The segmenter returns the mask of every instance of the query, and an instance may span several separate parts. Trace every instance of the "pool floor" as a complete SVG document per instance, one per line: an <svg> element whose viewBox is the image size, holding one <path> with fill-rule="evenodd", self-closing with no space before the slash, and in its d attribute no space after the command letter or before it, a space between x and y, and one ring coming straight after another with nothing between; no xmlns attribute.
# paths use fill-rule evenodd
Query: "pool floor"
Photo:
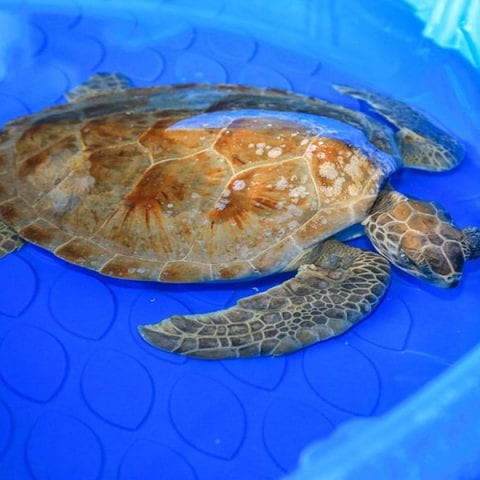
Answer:
<svg viewBox="0 0 480 480"><path fill-rule="evenodd" d="M275 479L294 469L303 448L313 441L327 436L340 424L359 417L378 415L392 408L461 357L480 340L480 267L472 262L467 266L463 284L453 291L440 291L394 270L390 289L380 307L366 320L342 336L286 357L211 362L192 360L155 350L138 338L137 325L155 322L174 314L205 312L231 306L237 299L279 283L279 276L241 284L183 286L114 280L68 264L30 244L0 260L0 479L112 479ZM19 2L15 7L0 7L0 28L5 34L5 48L0 50L0 123L62 101L64 93L96 72L123 72L138 86L185 82L238 83L287 89L325 98L359 109L358 102L341 97L330 88L331 82L365 84L369 73L353 55L337 57L328 51L305 55L241 28L231 31L219 21L222 10L202 21L177 16L169 23L170 10L156 10L164 19L165 33L152 33L151 14L125 7L111 16L74 5L57 12ZM465 163L455 171L436 175L405 170L394 179L394 185L406 193L443 203L461 226L480 223L480 161L475 127L480 109L471 100L476 79L455 55L436 48L425 39L411 45L416 55L404 50L403 40L394 37L381 48L395 52L388 63L380 58L368 84L421 107L461 137L468 149ZM365 238L353 243L370 249ZM341 42L336 31L333 40Z"/></svg>

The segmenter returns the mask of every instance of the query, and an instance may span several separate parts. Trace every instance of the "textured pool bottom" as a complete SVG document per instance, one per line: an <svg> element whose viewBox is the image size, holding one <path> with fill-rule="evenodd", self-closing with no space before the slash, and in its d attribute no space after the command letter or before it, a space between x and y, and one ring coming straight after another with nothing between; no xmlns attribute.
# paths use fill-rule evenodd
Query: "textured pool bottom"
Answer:
<svg viewBox="0 0 480 480"><path fill-rule="evenodd" d="M0 259L0 478L71 479L141 479L145 478L220 479L273 479L294 468L302 449L312 441L330 437L337 426L353 418L378 415L392 408L450 365L479 341L478 322L480 277L478 265L468 264L464 283L456 290L439 291L395 271L388 294L376 312L346 335L287 357L223 362L195 361L157 351L143 342L136 331L139 324L154 323L173 314L211 311L233 304L236 299L278 283L279 277L243 284L175 286L114 280L71 266L28 244L19 253ZM140 85L195 81L243 83L291 89L357 105L355 101L343 99L329 88L331 81L352 83L352 77L341 76L320 50L316 58L291 53L255 35L214 30L223 24L212 15L209 28L187 21L175 22L167 35L154 35L147 14L127 8L108 18L74 4L68 11L56 13L16 7L2 17L6 44L13 37L16 55L4 53L0 87L2 122L60 101L64 92L98 71L121 71ZM421 41L422 55L411 56L412 47L389 35L377 60L381 68L363 65L375 86L427 107L428 111L462 128L462 138L472 145L476 140L473 125L478 121L469 91L477 84L456 72L467 72L452 56L445 62L444 53ZM445 203L460 225L479 224L478 155L470 148L465 164L457 171L438 176L406 171L395 182L402 191ZM350 34L356 46L381 36L366 16L362 24L372 35L357 35L353 24L340 30L343 43ZM360 69L351 55L335 63L353 74ZM412 71L421 72L412 87L401 89L412 83ZM365 239L356 243L368 248Z"/></svg>
<svg viewBox="0 0 480 480"><path fill-rule="evenodd" d="M350 334L293 356L249 361L206 362L189 360L152 349L139 338L135 328L139 323L158 319L171 312L200 310L199 296L206 287L167 294L161 286L143 286L139 283L114 281L70 267L32 246L26 246L23 250L2 260L2 270L22 279L21 296L8 291L6 278L2 279L3 340L0 349L0 374L5 387L5 400L23 410L12 417L11 409L2 403L2 432L8 432L0 445L1 453L12 439L26 435L27 467L39 478L83 478L95 478L101 470L108 479L104 456L120 465L119 478L141 478L158 470L157 455L174 458L166 471L165 478L196 478L192 472L200 471L205 478L258 478L242 476L249 465L257 465L274 479L282 471L292 469L303 446L312 441L329 435L336 424L354 416L366 416L383 411L444 368L447 362L435 356L406 350L416 324L407 304L398 298L398 287L394 284L378 311ZM220 289L207 305L203 299L203 310L217 308L223 303L230 303L237 294L234 286ZM83 451L86 457L72 457L71 451ZM419 299L429 292L418 291ZM35 275L31 266L35 262Z"/></svg>

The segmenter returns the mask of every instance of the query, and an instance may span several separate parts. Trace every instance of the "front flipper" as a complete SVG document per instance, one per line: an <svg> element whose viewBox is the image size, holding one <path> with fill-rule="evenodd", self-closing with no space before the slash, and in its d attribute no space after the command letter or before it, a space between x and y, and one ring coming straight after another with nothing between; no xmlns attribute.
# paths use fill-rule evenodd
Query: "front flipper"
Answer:
<svg viewBox="0 0 480 480"><path fill-rule="evenodd" d="M98 73L89 78L86 82L76 87L65 95L67 99L70 103L77 102L91 97L125 91L132 86L130 79L122 74L116 73Z"/></svg>
<svg viewBox="0 0 480 480"><path fill-rule="evenodd" d="M0 258L18 249L24 244L23 240L16 234L17 233L4 223L0 221Z"/></svg>
<svg viewBox="0 0 480 480"><path fill-rule="evenodd" d="M368 103L379 113L399 129L396 135L399 148L406 167L432 171L442 171L449 170L455 167L463 160L464 150L460 143L446 132L435 125L425 116L402 102L367 90L335 85L335 90Z"/></svg>
<svg viewBox="0 0 480 480"><path fill-rule="evenodd" d="M390 268L388 263L382 256L347 246L334 240L326 241L315 264L302 266L295 277L278 286L256 295L242 299L233 307L216 313L179 316L174 316L157 324L141 326L139 330L145 340L161 349L198 358L214 359L268 355L280 355L292 352L314 343L340 334L368 315L381 299L388 285Z"/></svg>

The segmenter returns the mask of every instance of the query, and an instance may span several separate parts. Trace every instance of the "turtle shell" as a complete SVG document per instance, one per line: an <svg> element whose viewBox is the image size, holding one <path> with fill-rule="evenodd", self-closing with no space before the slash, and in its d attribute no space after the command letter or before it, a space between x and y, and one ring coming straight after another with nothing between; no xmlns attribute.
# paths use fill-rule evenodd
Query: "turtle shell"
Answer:
<svg viewBox="0 0 480 480"><path fill-rule="evenodd" d="M319 241L363 219L371 206L386 175L367 148L360 148L359 143L371 144L356 127L343 128L343 119L351 124L360 123L359 117L344 109L333 109L328 120L323 116L329 104L282 92L240 87L180 86L132 90L102 95L49 109L7 124L0 138L0 218L27 240L48 249L61 258L111 276L136 279L182 282L252 277L295 268L306 261ZM378 147L388 150L388 141L375 135Z"/></svg>

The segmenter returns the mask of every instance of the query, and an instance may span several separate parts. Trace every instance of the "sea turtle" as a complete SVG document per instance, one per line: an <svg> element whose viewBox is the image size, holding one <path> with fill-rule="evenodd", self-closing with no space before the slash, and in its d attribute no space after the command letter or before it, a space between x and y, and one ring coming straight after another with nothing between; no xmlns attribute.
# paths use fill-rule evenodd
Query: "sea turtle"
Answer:
<svg viewBox="0 0 480 480"><path fill-rule="evenodd" d="M285 354L339 334L369 314L382 298L390 278L388 260L399 268L439 286L456 286L465 260L480 257L480 230L474 227L458 230L447 213L435 204L408 198L391 188L387 179L402 166L437 171L454 168L464 155L460 143L402 102L359 89L337 87L340 92L363 100L376 110L377 118L324 101L278 90L224 85L182 85L154 88L132 88L126 78L117 74L99 74L66 95L70 102L7 123L0 137L0 242L3 254L15 250L25 240L44 247L61 258L109 276L164 282L191 282L249 279L283 271L299 270L296 276L269 290L241 300L233 308L210 314L175 316L154 325L140 326L140 333L146 340L162 349L200 358L219 358ZM348 246L333 237L360 222L380 255Z"/></svg>

